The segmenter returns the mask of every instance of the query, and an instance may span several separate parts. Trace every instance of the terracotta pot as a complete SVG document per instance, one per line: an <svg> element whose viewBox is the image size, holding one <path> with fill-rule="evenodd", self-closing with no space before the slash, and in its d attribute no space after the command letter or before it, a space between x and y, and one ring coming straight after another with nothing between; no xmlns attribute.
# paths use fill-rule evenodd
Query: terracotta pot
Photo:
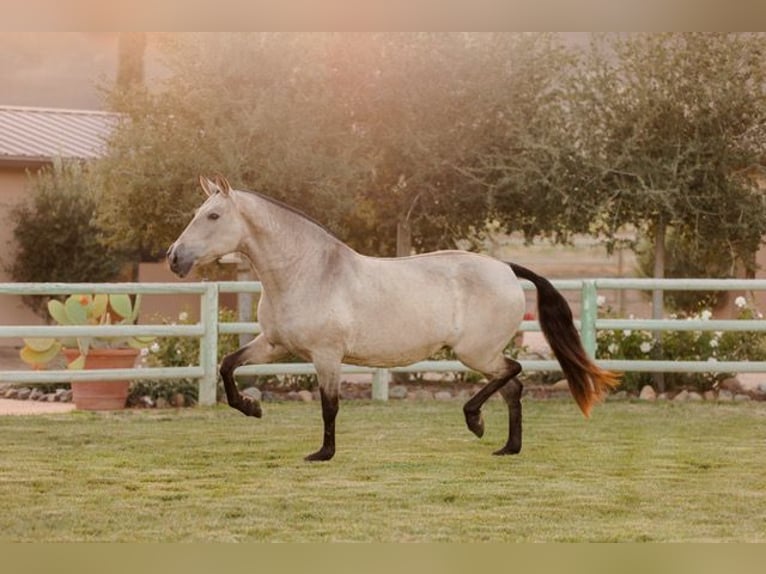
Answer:
<svg viewBox="0 0 766 574"><path fill-rule="evenodd" d="M86 410L115 410L125 408L130 386L130 381L87 381L85 382L72 382L73 401L77 409ZM132 368L139 353L137 349L128 348L124 349L90 349L85 362L85 369L101 369ZM62 349L68 363L79 356L79 351L75 349Z"/></svg>

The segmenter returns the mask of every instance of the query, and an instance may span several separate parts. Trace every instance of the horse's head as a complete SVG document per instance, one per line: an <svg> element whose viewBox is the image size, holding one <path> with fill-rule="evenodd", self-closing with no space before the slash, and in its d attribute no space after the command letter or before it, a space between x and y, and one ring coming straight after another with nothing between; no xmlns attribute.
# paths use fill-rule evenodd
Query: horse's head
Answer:
<svg viewBox="0 0 766 574"><path fill-rule="evenodd" d="M194 265L208 263L224 255L238 250L245 230L243 221L236 206L231 187L225 178L218 176L213 181L200 175L200 183L208 198L197 211L189 224L167 251L167 257L171 270L180 277L186 276Z"/></svg>

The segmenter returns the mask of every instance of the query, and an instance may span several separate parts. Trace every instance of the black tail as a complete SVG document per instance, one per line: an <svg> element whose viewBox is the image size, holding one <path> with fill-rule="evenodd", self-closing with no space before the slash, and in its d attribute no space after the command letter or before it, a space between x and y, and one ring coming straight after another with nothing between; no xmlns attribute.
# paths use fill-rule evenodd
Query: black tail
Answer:
<svg viewBox="0 0 766 574"><path fill-rule="evenodd" d="M608 390L616 386L619 382L618 375L602 369L593 363L583 348L579 334L575 327L570 306L558 290L545 278L520 265L507 263L518 277L531 281L537 289L539 321L544 335L559 362L568 381L571 393L584 414L588 417L593 403L600 401Z"/></svg>

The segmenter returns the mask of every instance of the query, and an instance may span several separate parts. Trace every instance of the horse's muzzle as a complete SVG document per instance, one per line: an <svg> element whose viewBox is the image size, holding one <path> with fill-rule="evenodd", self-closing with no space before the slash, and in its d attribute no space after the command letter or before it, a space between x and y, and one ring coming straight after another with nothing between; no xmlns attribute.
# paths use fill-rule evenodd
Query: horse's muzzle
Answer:
<svg viewBox="0 0 766 574"><path fill-rule="evenodd" d="M182 278L187 275L193 264L193 261L187 261L182 255L182 254L175 243L171 245L166 254L167 261L172 272Z"/></svg>

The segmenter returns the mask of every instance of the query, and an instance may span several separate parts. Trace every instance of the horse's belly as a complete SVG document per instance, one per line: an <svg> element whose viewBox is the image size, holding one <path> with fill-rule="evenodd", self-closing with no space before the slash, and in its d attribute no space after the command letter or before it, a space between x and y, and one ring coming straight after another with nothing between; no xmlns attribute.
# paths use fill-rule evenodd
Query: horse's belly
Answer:
<svg viewBox="0 0 766 574"><path fill-rule="evenodd" d="M393 352L387 352L381 349L365 351L357 351L351 350L343 357L343 362L348 364L372 367L388 368L408 365L426 359L440 349L443 345L436 345L425 348L416 348L398 349Z"/></svg>
<svg viewBox="0 0 766 574"><path fill-rule="evenodd" d="M400 325L395 321L387 321L378 326L372 325L348 340L345 350L344 363L380 367L404 366L425 359L449 344L452 325L441 325L425 329L423 324L412 323Z"/></svg>

